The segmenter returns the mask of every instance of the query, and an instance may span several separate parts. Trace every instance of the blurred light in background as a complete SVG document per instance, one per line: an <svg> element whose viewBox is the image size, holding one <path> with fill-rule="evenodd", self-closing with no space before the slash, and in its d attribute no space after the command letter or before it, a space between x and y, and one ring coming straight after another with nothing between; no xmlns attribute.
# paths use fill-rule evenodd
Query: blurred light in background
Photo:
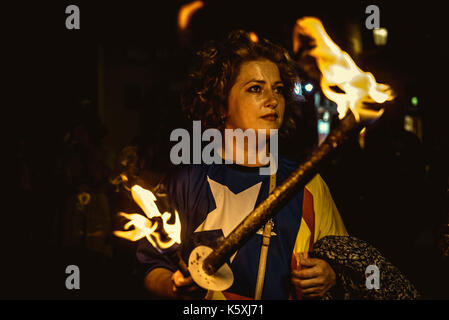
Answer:
<svg viewBox="0 0 449 320"><path fill-rule="evenodd" d="M363 50L362 45L362 36L359 24L357 23L351 23L349 24L348 25L348 33L350 45L352 51L352 55L359 55L361 54Z"/></svg>
<svg viewBox="0 0 449 320"><path fill-rule="evenodd" d="M319 134L323 134L325 135L329 134L330 129L330 125L329 122L322 120L318 120L318 128Z"/></svg>
<svg viewBox="0 0 449 320"><path fill-rule="evenodd" d="M414 107L418 106L418 98L415 96L414 95L411 99L411 103Z"/></svg>
<svg viewBox="0 0 449 320"><path fill-rule="evenodd" d="M373 29L374 42L376 45L377 46L382 46L386 45L388 36L388 30L385 28L376 28L378 29Z"/></svg>
<svg viewBox="0 0 449 320"><path fill-rule="evenodd" d="M296 82L294 88L294 93L297 95L302 95L302 88L300 83L298 82Z"/></svg>
<svg viewBox="0 0 449 320"><path fill-rule="evenodd" d="M414 124L413 117L406 115L404 118L404 128L405 130L410 132L414 132Z"/></svg>
<svg viewBox="0 0 449 320"><path fill-rule="evenodd" d="M420 139L421 143L423 139L422 124L422 120L418 117L414 117L410 115L405 115L404 118L404 129L409 132L413 133Z"/></svg>
<svg viewBox="0 0 449 320"><path fill-rule="evenodd" d="M257 43L259 39L258 38L257 34L253 32L249 32L249 37L251 41Z"/></svg>
<svg viewBox="0 0 449 320"><path fill-rule="evenodd" d="M319 110L321 106L321 96L319 92L316 92L314 95L314 101L315 107ZM323 100L326 101L326 99Z"/></svg>
<svg viewBox="0 0 449 320"><path fill-rule="evenodd" d="M314 87L313 84L309 83L307 83L304 87L305 91L309 93L313 91Z"/></svg>
<svg viewBox="0 0 449 320"><path fill-rule="evenodd" d="M318 120L318 144L320 145L325 139L329 133L330 131L330 123L326 121L322 120Z"/></svg>
<svg viewBox="0 0 449 320"><path fill-rule="evenodd" d="M178 16L178 27L180 31L185 31L188 27L188 25L191 19L195 12L202 8L204 5L203 1L199 0L184 5L179 9Z"/></svg>

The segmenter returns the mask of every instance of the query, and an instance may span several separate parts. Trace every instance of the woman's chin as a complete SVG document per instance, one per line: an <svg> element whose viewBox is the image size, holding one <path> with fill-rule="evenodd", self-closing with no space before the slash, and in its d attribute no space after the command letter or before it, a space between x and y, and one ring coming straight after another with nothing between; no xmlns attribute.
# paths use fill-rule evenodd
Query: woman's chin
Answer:
<svg viewBox="0 0 449 320"><path fill-rule="evenodd" d="M279 130L280 126L278 123L272 122L274 123L271 123L259 125L257 129L255 130Z"/></svg>

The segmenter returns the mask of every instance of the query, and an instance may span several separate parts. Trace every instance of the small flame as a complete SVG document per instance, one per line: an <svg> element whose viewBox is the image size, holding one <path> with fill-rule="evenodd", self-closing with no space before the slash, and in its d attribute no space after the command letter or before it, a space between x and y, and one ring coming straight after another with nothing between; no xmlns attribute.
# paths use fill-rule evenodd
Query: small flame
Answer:
<svg viewBox="0 0 449 320"><path fill-rule="evenodd" d="M141 207L144 212L150 219L161 215L158 208L155 203L156 198L152 192L143 188L138 185L134 185L131 189L132 196L135 202Z"/></svg>
<svg viewBox="0 0 449 320"><path fill-rule="evenodd" d="M185 31L186 30L191 19L195 12L196 12L204 6L204 5L203 1L199 0L183 5L179 10L178 15L178 27L181 31Z"/></svg>
<svg viewBox="0 0 449 320"><path fill-rule="evenodd" d="M381 116L383 109L378 111L369 109L363 102L374 102L380 104L393 99L394 97L389 86L385 84L378 84L371 73L362 71L355 63L348 53L342 51L328 35L319 19L312 17L306 17L298 19L293 32L293 49L296 53L301 46L299 35L304 36L313 40L315 47L309 52L310 56L314 57L321 72L321 87L325 96L336 103L340 119L344 117L349 107L359 122L362 118L365 120L372 120ZM331 87L339 87L343 92L336 92Z"/></svg>
<svg viewBox="0 0 449 320"><path fill-rule="evenodd" d="M121 211L120 215L130 220L124 225L124 229L127 230L134 225L134 230L124 231L114 231L114 235L132 241L136 241L146 237L149 242L156 248L163 250L167 249L176 243L180 244L181 242L180 236L181 226L179 215L177 211L175 211L175 221L172 225L168 223L173 213L165 212L162 215L155 203L156 198L152 192L137 185L134 185L131 189L132 196L134 200L142 209L147 217L140 214L128 214ZM168 236L168 240L164 240L159 231L160 226ZM162 220L162 226L158 225ZM160 219L155 219L156 217L160 217Z"/></svg>
<svg viewBox="0 0 449 320"><path fill-rule="evenodd" d="M250 33L248 34L251 41L255 43L256 43L260 40L259 39L256 33L251 31L252 32L248 32Z"/></svg>

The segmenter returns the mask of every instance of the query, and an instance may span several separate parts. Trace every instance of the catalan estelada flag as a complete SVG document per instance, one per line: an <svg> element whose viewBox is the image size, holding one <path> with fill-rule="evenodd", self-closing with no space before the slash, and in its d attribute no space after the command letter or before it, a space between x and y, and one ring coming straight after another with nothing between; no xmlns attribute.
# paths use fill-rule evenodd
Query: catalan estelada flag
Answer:
<svg viewBox="0 0 449 320"><path fill-rule="evenodd" d="M213 248L225 237L262 201L268 196L270 176L259 175L259 167L245 167L233 164L213 164L211 165L192 165L181 167L164 181L161 191L166 192L173 210L177 210L180 216L182 227L181 231L182 255L187 262L190 253L197 245L206 245ZM327 235L347 235L347 232L327 186L321 177L317 174L306 187L291 198L279 211L273 219L274 224L268 252L264 285L262 299L289 299L291 295L290 275L292 267L296 267L295 253L311 251L314 242ZM259 231L228 260L234 275L234 284L225 292L208 292L207 299L250 299L254 297L262 237ZM176 266L165 256L152 247L146 239L142 239L138 245L137 256L143 276L155 268L161 267L176 271ZM277 186L297 167L298 163L284 158L280 158L276 175Z"/></svg>

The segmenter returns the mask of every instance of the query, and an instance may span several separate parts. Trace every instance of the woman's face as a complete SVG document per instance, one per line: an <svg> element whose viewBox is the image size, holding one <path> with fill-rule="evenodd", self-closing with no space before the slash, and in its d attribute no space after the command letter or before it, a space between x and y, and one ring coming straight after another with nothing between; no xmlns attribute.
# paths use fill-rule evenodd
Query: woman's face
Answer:
<svg viewBox="0 0 449 320"><path fill-rule="evenodd" d="M225 127L229 129L235 129L239 128L243 130L250 129L279 129L282 123L285 109L285 99L283 93L284 86L280 77L280 73L276 64L268 60L253 60L255 61L244 62L240 67L240 71L233 86L230 91L228 99L228 112L225 123Z"/></svg>

